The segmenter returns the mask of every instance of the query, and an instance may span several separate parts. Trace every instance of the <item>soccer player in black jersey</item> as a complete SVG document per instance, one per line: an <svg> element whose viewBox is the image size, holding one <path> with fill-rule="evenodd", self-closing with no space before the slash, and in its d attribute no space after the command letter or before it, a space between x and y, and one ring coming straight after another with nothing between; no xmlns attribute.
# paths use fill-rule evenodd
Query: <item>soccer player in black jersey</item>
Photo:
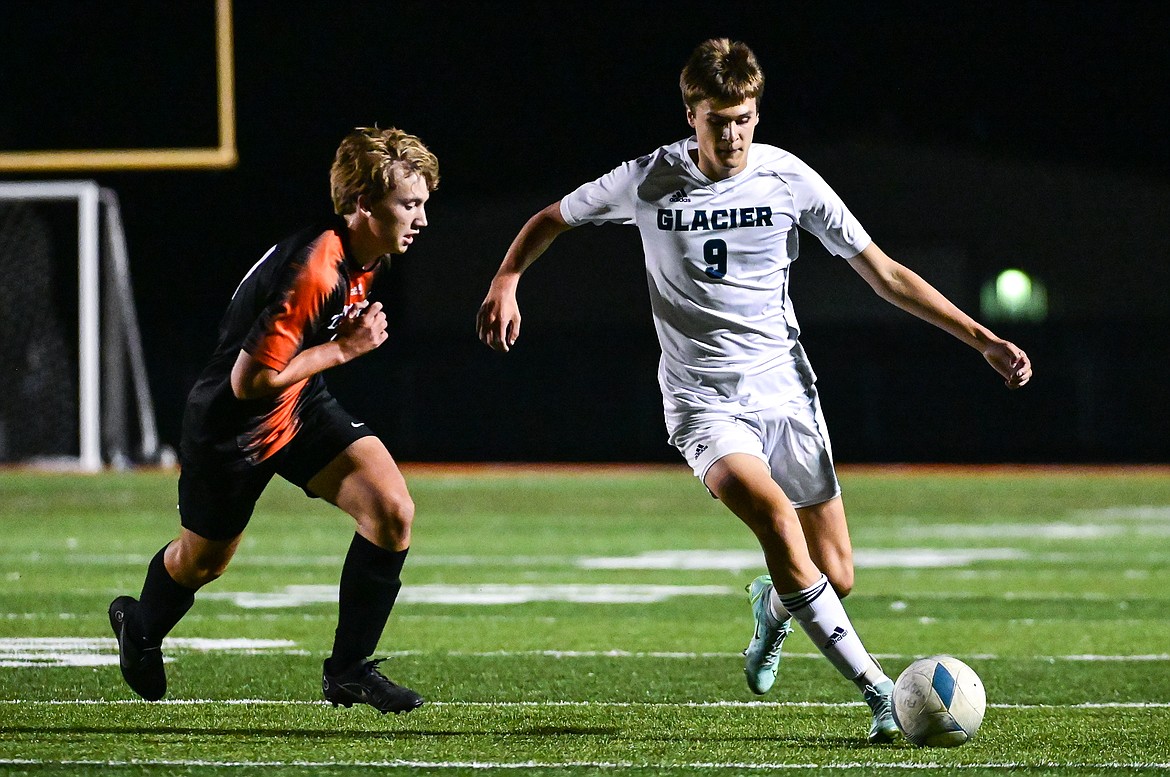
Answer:
<svg viewBox="0 0 1170 777"><path fill-rule="evenodd" d="M193 604L196 590L219 577L232 559L261 492L275 473L343 510L356 520L356 530L341 571L338 621L332 653L323 666L323 693L334 706L367 703L382 712L408 712L424 703L418 694L385 678L371 659L401 586L400 574L410 543L414 506L402 475L383 443L330 396L321 373L376 349L386 340L387 319L380 303L366 300L389 255L405 253L426 223L425 204L439 182L438 159L415 137L396 129L358 128L341 140L329 175L336 217L276 244L249 270L235 292L221 323L217 348L189 394L183 421L179 484L180 534L152 558L139 599L121 595L110 604L109 618L118 642L122 675L134 691L147 700L159 700L167 690L161 642Z"/></svg>

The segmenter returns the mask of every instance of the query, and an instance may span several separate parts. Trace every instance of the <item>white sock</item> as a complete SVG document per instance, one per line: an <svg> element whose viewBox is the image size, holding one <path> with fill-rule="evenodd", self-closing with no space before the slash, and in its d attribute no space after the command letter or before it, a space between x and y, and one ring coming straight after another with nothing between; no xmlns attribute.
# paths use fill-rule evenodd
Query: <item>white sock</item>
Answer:
<svg viewBox="0 0 1170 777"><path fill-rule="evenodd" d="M772 614L778 621L782 623L792 617L781 601L778 593L773 586L770 592L769 599L770 610Z"/></svg>
<svg viewBox="0 0 1170 777"><path fill-rule="evenodd" d="M783 605L794 617L811 640L829 660L840 673L863 689L865 685L874 685L883 680L888 679L866 650L849 619L838 596L823 574L819 581L809 588L790 594L784 594L779 597Z"/></svg>

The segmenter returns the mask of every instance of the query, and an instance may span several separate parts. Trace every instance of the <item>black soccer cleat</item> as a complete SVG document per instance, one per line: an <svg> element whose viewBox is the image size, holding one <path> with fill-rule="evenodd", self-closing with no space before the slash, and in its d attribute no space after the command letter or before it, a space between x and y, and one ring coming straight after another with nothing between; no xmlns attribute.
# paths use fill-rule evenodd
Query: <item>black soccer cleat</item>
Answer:
<svg viewBox="0 0 1170 777"><path fill-rule="evenodd" d="M359 664L352 669L340 675L331 675L327 667L323 671L322 689L325 698L335 708L340 705L349 708L355 703L368 704L384 714L391 712L398 714L408 712L424 705L424 699L411 689L395 684L378 671L377 666L383 659L376 659Z"/></svg>
<svg viewBox="0 0 1170 777"><path fill-rule="evenodd" d="M133 691L147 701L156 701L162 698L166 691L166 677L160 645L148 645L144 638L134 634L131 628L133 615L139 603L130 596L119 596L109 605L109 618L119 649L119 664L123 678Z"/></svg>

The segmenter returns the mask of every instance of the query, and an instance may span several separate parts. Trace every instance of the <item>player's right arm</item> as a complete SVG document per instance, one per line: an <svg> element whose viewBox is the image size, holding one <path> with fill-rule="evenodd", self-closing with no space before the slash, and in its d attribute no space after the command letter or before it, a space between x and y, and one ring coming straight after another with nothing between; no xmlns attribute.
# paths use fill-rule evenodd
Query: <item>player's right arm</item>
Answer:
<svg viewBox="0 0 1170 777"><path fill-rule="evenodd" d="M359 307L355 306L338 324L336 338L298 352L283 369L278 370L253 357L247 350L240 350L231 374L231 386L235 398L245 400L273 396L300 382L328 369L347 363L379 347L387 338L387 318L380 301L369 305L365 302Z"/></svg>
<svg viewBox="0 0 1170 777"><path fill-rule="evenodd" d="M521 319L516 294L519 278L527 268L541 256L558 236L572 227L562 217L559 200L540 211L528 220L511 244L501 265L490 284L488 292L477 314L477 332L480 340L495 350L507 352L519 336Z"/></svg>

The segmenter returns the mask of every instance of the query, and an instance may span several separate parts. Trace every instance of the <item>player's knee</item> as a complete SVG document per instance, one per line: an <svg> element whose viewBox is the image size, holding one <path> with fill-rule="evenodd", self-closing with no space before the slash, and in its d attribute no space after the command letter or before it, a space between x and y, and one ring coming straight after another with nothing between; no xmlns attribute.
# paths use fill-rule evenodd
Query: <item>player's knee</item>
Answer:
<svg viewBox="0 0 1170 777"><path fill-rule="evenodd" d="M765 545L777 540L787 546L796 535L802 535L802 530L796 515L789 510L777 509L762 510L745 514L740 517Z"/></svg>
<svg viewBox="0 0 1170 777"><path fill-rule="evenodd" d="M409 531L413 523L415 512L415 505L412 498L407 494L397 494L383 501L383 511L386 520L390 523L402 527L404 531Z"/></svg>
<svg viewBox="0 0 1170 777"><path fill-rule="evenodd" d="M847 563L824 564L822 571L836 592L839 598L844 598L852 591L854 583L854 575L852 565Z"/></svg>
<svg viewBox="0 0 1170 777"><path fill-rule="evenodd" d="M217 579L224 574L231 559L231 553L205 552L197 552L179 553L178 558L179 563L177 570L168 570L174 580L181 585L194 589L198 589Z"/></svg>
<svg viewBox="0 0 1170 777"><path fill-rule="evenodd" d="M190 531L184 530L176 541L167 546L165 562L167 574L178 584L197 590L223 575L240 543L240 536L224 541L215 541L203 538Z"/></svg>
<svg viewBox="0 0 1170 777"><path fill-rule="evenodd" d="M853 578L852 574L842 575L829 578L831 584L837 593L839 598L843 599L851 593L853 586Z"/></svg>
<svg viewBox="0 0 1170 777"><path fill-rule="evenodd" d="M399 494L381 494L365 521L372 535L377 538L377 543L383 547L399 549L409 546L415 511L415 505L408 493Z"/></svg>
<svg viewBox="0 0 1170 777"><path fill-rule="evenodd" d="M195 573L195 579L198 585L195 587L201 587L210 583L222 576L226 570L228 563L226 560L221 562L203 565L196 568Z"/></svg>

